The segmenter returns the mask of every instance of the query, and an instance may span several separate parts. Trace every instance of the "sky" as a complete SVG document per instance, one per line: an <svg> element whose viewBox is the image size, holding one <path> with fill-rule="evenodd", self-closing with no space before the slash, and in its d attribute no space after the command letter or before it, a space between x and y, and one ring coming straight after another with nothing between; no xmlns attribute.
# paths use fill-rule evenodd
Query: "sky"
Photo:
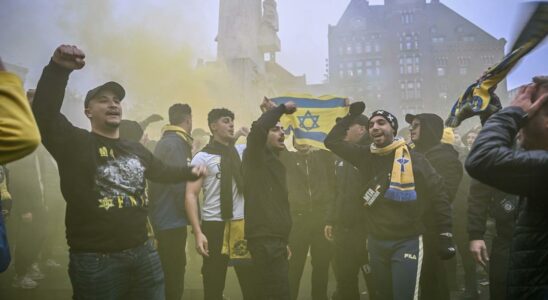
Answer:
<svg viewBox="0 0 548 300"><path fill-rule="evenodd" d="M171 57L165 53L184 51L185 55L176 56L182 61L180 68L193 67L198 59L214 60L216 55L215 37L217 32L218 5L220 0L118 0L75 1L71 0L2 0L0 7L0 56L4 61L24 66L29 69L26 84L28 88L36 84L42 69L57 46L62 43L78 44L88 53L86 72L77 75L78 80L70 85L83 94L91 87L110 78L105 78L113 68L119 71L117 76L122 76L125 70L118 70L128 63L117 64L126 56L147 47L149 56L156 56L147 67L154 67L155 63L169 68L169 61L158 63L164 56L167 61ZM336 24L351 0L277 0L280 25L279 37L282 43L282 52L278 54L277 61L295 75L306 75L308 84L323 82L325 73L325 60L328 55L327 29L329 24ZM520 14L519 0L440 0L446 5L497 38L504 38L509 41L508 46L515 37L517 24L524 18ZM508 87L513 88L526 83L535 75L548 74L548 46L545 42L526 58L508 77ZM383 0L370 0L371 5L383 4ZM133 45L133 40L142 43ZM140 37L145 32L146 38Z"/></svg>

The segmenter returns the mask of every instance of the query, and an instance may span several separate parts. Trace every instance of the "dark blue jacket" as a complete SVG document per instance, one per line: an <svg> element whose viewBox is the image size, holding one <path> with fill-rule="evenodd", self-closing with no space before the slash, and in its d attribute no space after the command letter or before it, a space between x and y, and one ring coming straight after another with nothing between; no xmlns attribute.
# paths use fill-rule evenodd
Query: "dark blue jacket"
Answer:
<svg viewBox="0 0 548 300"><path fill-rule="evenodd" d="M151 182L149 185L149 216L153 227L155 231L179 228L188 225L184 204L186 188L186 182L171 184L155 183ZM166 131L155 148L154 155L163 162L175 166L185 166L189 165L192 157L191 145L186 142L176 133L172 131Z"/></svg>

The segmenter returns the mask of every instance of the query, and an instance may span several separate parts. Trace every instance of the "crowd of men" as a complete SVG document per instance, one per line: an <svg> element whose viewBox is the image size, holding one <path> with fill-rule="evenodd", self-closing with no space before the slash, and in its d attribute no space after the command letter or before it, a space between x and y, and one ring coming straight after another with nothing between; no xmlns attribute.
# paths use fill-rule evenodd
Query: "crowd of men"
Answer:
<svg viewBox="0 0 548 300"><path fill-rule="evenodd" d="M42 142L44 149L0 169L1 202L7 212L11 191L17 196L13 205L25 207L16 214L23 220L23 235L15 241L15 287L36 288L36 257L48 258L45 203L31 203L34 191L27 186L20 193L9 185L9 177L29 178L24 170L58 171L60 189L66 204L66 237L69 248L69 275L75 299L181 299L184 292L188 225L194 237L197 252L203 257L202 272L204 299L222 300L228 266L234 267L244 299L298 299L300 282L308 255L311 260L311 299L361 299L359 276L364 275L369 299L450 299L457 248L464 268L465 299L478 299L476 263L489 269L491 299L548 299L548 204L543 201L548 193L548 77L535 77L532 83L522 87L509 106L490 117L482 127L472 129L456 141L439 116L431 113L404 116L409 126L409 139L398 136L400 125L394 113L379 109L366 117L364 102L351 103L348 114L338 120L323 142L327 150L293 142L296 151L287 151L280 116L296 112L295 102L277 105L266 97L261 104L262 115L252 125L235 130L236 113L226 108L213 108L208 114L209 141L194 135L191 105L176 102L168 110L169 119L158 142L149 142L144 131L149 123L163 119L155 114L141 122L122 120L123 86L111 81L90 90L85 97L84 112L91 125L91 131L77 128L60 112L70 73L85 66L85 54L75 46L61 45L55 50L34 91L25 98L20 81L0 65L0 164L4 165L30 154ZM10 260L3 222L0 228L0 268L5 271ZM485 239L488 217L496 221L496 233L489 256ZM337 290L328 296L329 267L333 267ZM237 144L239 137L245 137L245 143Z"/></svg>

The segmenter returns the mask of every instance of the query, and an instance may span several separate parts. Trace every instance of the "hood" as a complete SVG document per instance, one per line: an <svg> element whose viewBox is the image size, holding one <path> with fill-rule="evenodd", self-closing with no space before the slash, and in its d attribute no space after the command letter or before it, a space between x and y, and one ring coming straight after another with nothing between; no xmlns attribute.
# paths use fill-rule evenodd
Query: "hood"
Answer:
<svg viewBox="0 0 548 300"><path fill-rule="evenodd" d="M444 127L443 119L436 114L426 113L414 115L408 114L406 116L406 121L410 124L417 117L420 121L421 125L420 136L419 140L414 142L415 146L415 150L420 152L424 152L436 145L440 144L443 135Z"/></svg>

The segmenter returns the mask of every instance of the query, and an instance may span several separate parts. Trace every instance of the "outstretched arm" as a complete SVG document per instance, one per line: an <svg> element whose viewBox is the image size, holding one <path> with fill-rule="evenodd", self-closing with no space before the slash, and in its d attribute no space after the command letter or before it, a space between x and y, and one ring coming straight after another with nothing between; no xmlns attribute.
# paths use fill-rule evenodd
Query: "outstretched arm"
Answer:
<svg viewBox="0 0 548 300"><path fill-rule="evenodd" d="M69 76L72 71L83 68L85 55L82 51L75 46L61 45L55 51L49 64L45 67L37 86L32 108L42 136L42 141L46 147L54 157L58 157L66 146L66 142L76 129L60 111L62 105Z"/></svg>

